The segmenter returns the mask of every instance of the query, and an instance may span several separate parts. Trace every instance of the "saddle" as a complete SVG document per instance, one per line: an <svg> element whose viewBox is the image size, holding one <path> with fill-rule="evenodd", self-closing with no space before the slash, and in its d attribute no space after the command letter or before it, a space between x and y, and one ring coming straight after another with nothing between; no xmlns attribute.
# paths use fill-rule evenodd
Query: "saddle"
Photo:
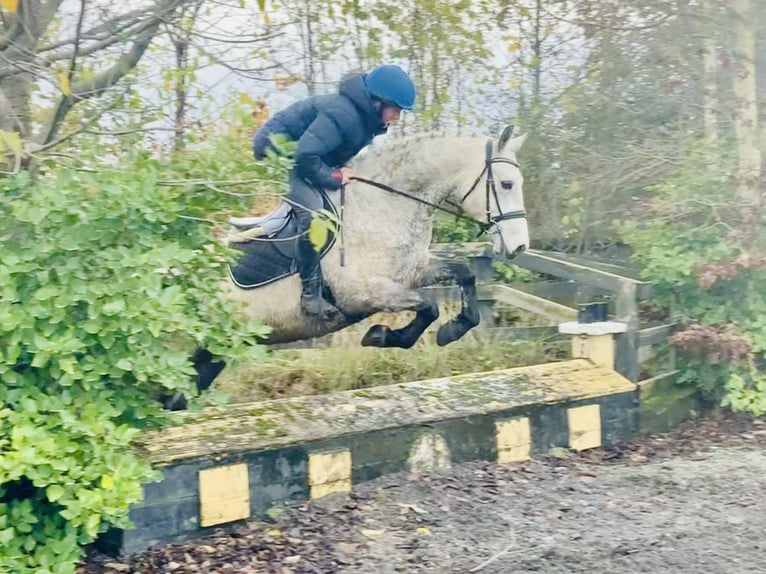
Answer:
<svg viewBox="0 0 766 574"><path fill-rule="evenodd" d="M267 215L252 217L230 217L229 222L234 229L229 236L229 241L243 243L258 237L272 237L287 225L292 214L292 206L283 200L276 209Z"/></svg>
<svg viewBox="0 0 766 574"><path fill-rule="evenodd" d="M236 286L243 289L253 289L281 279L297 272L297 251L299 235L293 209L289 202L283 200L275 210L265 216L253 217L233 217L228 221L233 227L227 239L230 246L241 252L235 264L229 266L229 276ZM338 218L338 212L326 193L322 190L324 208ZM331 233L320 251L320 258L326 254L335 242L335 235Z"/></svg>

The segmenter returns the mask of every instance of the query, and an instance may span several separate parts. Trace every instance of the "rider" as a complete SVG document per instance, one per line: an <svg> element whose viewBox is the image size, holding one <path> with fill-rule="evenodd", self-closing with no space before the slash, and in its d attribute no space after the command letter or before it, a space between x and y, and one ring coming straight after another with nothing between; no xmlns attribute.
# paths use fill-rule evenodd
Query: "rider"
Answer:
<svg viewBox="0 0 766 574"><path fill-rule="evenodd" d="M413 109L416 92L414 84L406 72L396 65L382 65L365 74L350 74L341 81L338 93L310 97L295 103L273 116L253 136L253 151L257 159L264 158L268 149L277 150L272 146L271 135L282 134L297 144L287 197L293 207L300 237L297 252L298 269L302 284L301 305L303 312L330 320L340 316L340 311L323 297L319 254L310 241L307 232L312 220L312 214L324 207L320 189L336 190L349 182L353 172L345 164L370 142L374 136L385 133L390 123L399 119L401 111Z"/></svg>

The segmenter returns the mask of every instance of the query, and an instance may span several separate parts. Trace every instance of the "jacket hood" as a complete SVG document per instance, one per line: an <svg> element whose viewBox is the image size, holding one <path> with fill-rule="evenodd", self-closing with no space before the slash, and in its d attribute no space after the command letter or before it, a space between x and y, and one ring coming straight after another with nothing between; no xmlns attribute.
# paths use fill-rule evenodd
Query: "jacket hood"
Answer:
<svg viewBox="0 0 766 574"><path fill-rule="evenodd" d="M349 98L355 106L362 114L368 127L376 134L385 132L386 128L373 104L372 99L364 84L364 74L349 74L340 81L339 92Z"/></svg>

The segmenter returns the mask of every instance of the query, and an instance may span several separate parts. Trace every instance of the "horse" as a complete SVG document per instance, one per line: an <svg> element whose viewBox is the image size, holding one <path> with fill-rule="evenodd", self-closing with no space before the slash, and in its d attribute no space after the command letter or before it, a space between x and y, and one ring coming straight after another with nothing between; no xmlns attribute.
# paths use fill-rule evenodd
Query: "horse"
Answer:
<svg viewBox="0 0 766 574"><path fill-rule="evenodd" d="M225 295L241 303L244 311L272 328L265 344L287 343L332 333L379 312L415 311L412 322L397 330L381 324L372 325L360 341L363 346L410 348L439 316L438 303L420 288L447 281L455 281L461 296L461 312L439 327L436 339L440 347L457 340L480 322L474 272L464 263L433 257L429 251L434 213L439 209L477 222L491 233L493 252L510 260L529 246L529 235L523 196L523 178L516 155L528 135L514 136L509 125L495 138L468 136L440 137L424 135L395 139L371 146L350 163L355 176L342 192L327 192L330 210L340 214L340 230L322 257L321 264L326 296L343 314L330 322L302 314L299 303L301 288L294 266L283 265L250 289L232 274L222 286ZM208 387L224 366L208 352L199 349L194 358L200 390ZM256 251L254 265L271 263ZM281 211L284 216L290 209L283 205ZM280 240L275 236L262 241ZM247 244L232 244L245 249Z"/></svg>

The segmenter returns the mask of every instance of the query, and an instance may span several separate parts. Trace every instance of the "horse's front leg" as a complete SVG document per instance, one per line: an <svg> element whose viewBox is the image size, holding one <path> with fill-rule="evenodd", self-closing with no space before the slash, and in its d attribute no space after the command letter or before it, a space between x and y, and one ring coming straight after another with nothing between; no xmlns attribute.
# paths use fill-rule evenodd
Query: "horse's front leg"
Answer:
<svg viewBox="0 0 766 574"><path fill-rule="evenodd" d="M413 320L407 325L398 329L392 329L385 325L378 324L371 326L361 341L363 346L411 348L424 332L439 316L439 309L436 301L428 297L421 296L419 302L413 306L405 308L409 310L414 310L416 314Z"/></svg>
<svg viewBox="0 0 766 574"><path fill-rule="evenodd" d="M450 280L454 280L458 287L461 298L461 311L457 316L440 326L437 335L437 345L444 346L459 339L471 329L479 325L480 317L476 287L476 278L472 269L466 264L451 261L437 260L433 266L432 281L439 282Z"/></svg>

